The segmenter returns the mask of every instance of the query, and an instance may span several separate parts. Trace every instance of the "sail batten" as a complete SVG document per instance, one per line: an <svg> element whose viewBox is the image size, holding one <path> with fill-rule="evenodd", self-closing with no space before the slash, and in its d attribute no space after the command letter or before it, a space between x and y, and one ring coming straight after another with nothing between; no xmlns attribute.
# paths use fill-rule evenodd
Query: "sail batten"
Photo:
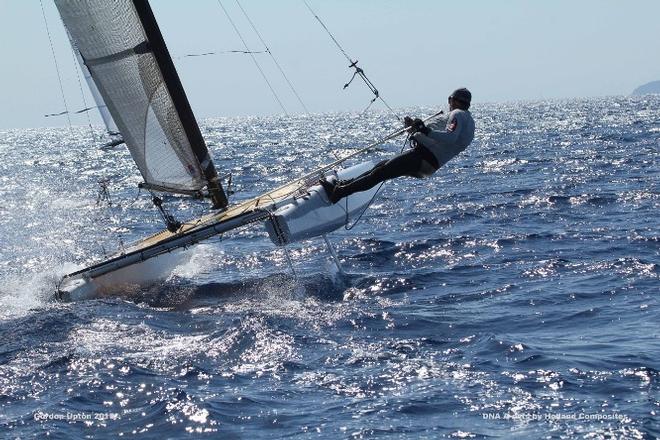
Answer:
<svg viewBox="0 0 660 440"><path fill-rule="evenodd" d="M168 191L184 193L200 193L207 188L215 207L226 207L226 197L218 182L217 173L149 4L146 0L54 0L62 19L93 80L94 84L120 132L146 184Z"/></svg>
<svg viewBox="0 0 660 440"><path fill-rule="evenodd" d="M99 58L91 59L86 59L84 63L88 66L92 66L118 61L130 56L141 54L145 54L151 51L148 41L143 41L134 47L117 53L104 56Z"/></svg>

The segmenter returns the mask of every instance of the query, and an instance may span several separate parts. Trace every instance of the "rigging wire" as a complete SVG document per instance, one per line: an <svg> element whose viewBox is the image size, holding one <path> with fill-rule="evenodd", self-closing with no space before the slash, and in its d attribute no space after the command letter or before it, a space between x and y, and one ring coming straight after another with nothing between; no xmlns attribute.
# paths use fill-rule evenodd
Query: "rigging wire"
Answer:
<svg viewBox="0 0 660 440"><path fill-rule="evenodd" d="M379 194L385 182L381 182L380 185L370 200L359 215L354 221L352 225L349 225L348 201L348 197L346 197L346 206L345 210L346 214L344 229L348 231L352 230L359 222L367 210L368 210Z"/></svg>
<svg viewBox="0 0 660 440"><path fill-rule="evenodd" d="M90 131L91 136L93 141L95 140L95 136L88 111L95 107L88 107L85 95L80 76L80 72L81 68L78 63L74 47L71 45L72 54L77 80L79 87L81 95L83 101L84 109L75 113L85 113Z"/></svg>
<svg viewBox="0 0 660 440"><path fill-rule="evenodd" d="M65 108L65 112L61 113L67 115L68 124L70 129L72 126L71 119L70 119L68 106L67 104L59 68L53 44L52 38L50 33L45 11L43 3L43 0L40 1L41 8L46 30L48 36L50 47L56 70L60 89Z"/></svg>
<svg viewBox="0 0 660 440"><path fill-rule="evenodd" d="M99 187L100 186L96 201L96 207L102 207L105 218L105 222L109 223L113 222L114 216L111 212L111 210L114 206L111 197L109 187L110 179L108 178L98 180ZM121 232L117 232L117 236L119 247L123 253L125 251L125 244ZM115 232L110 225L106 225L105 227L108 232ZM101 242L101 247L104 255L107 255L107 251ZM118 208L122 207L117 203Z"/></svg>
<svg viewBox="0 0 660 440"><path fill-rule="evenodd" d="M165 224L168 231L172 233L176 233L181 227L182 223L176 220L173 215L166 210L163 206L163 199L157 196L151 191L150 191L152 198L152 202L159 212L161 218Z"/></svg>
<svg viewBox="0 0 660 440"><path fill-rule="evenodd" d="M347 53L317 14L314 11L306 0L302 0L310 12L325 30L335 44L350 64L349 67L355 69L353 75L349 81L344 85L343 89L346 89L352 82L356 76L360 77L374 95L374 97L364 111L368 110L374 102L378 99L383 103L393 116L395 116L397 120L402 120L401 116L396 113L390 105L386 102L370 79L366 75L363 69L357 65L358 61L357 59L353 60Z"/></svg>
<svg viewBox="0 0 660 440"><path fill-rule="evenodd" d="M238 6L256 34L263 45L266 53L268 53L284 78L292 92L296 97L298 101L308 115L310 113L307 107L302 100L300 96L280 65L258 30L239 1L240 0L235 0Z"/></svg>
<svg viewBox="0 0 660 440"><path fill-rule="evenodd" d="M267 52L265 51L258 51L236 50L225 50L221 51L217 51L201 53L186 54L184 55L175 57L175 59L179 59L191 57L199 57L212 55L229 54L235 54L233 53L242 54L262 54Z"/></svg>
<svg viewBox="0 0 660 440"><path fill-rule="evenodd" d="M50 117L61 116L67 114L79 114L88 112L95 109L101 108L101 106L94 106L90 107L87 107L73 112L69 111L64 111L57 113L45 114L44 117Z"/></svg>
<svg viewBox="0 0 660 440"><path fill-rule="evenodd" d="M241 34L233 20L231 18L228 12L220 0L216 0L224 12L227 18L234 29L239 38L242 42L246 50L250 55L256 66L269 88L275 99L282 109L284 113L288 116L288 112L277 94L268 79L254 55L250 50L245 40Z"/></svg>
<svg viewBox="0 0 660 440"><path fill-rule="evenodd" d="M397 137L406 132L407 127L402 127L373 142L366 146L349 154L344 157L323 166L298 178L293 181L269 191L263 194L244 207L242 213L246 212L249 209L257 206L262 200L269 199L275 203L274 193L279 193L287 187L294 187L282 195L278 195L278 197L284 197L304 190L315 183L319 178L324 177L324 173L334 168L348 160L365 153ZM444 112L440 111L422 120L426 122ZM264 179L263 175L258 182Z"/></svg>

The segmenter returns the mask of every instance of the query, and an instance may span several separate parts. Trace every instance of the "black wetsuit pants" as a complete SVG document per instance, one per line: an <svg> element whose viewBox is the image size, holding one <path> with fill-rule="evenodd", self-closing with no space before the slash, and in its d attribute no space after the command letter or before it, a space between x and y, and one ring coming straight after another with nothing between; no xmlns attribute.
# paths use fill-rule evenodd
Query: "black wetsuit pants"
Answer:
<svg viewBox="0 0 660 440"><path fill-rule="evenodd" d="M418 147L404 152L388 160L381 161L369 171L345 183L341 183L335 187L333 197L335 199L339 199L354 193L367 190L384 181L395 178L405 176L420 178L426 177L434 172L439 168L434 156L427 150L423 147L419 146Z"/></svg>

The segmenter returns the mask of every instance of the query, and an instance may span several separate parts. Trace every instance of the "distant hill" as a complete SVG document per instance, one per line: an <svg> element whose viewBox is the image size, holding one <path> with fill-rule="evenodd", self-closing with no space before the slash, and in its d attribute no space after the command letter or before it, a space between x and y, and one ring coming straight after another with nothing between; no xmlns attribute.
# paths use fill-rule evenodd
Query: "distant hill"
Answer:
<svg viewBox="0 0 660 440"><path fill-rule="evenodd" d="M632 92L632 95L659 94L660 94L660 81L653 81L638 87Z"/></svg>

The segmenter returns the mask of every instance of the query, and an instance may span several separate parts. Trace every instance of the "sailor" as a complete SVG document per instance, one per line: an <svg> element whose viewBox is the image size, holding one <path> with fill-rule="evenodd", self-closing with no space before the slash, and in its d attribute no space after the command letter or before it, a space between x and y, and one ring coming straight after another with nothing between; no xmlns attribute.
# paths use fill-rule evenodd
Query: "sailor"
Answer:
<svg viewBox="0 0 660 440"><path fill-rule="evenodd" d="M420 119L404 118L404 123L411 135L413 148L402 153L388 160L384 160L376 165L370 170L355 178L347 181L331 182L324 179L320 181L329 199L333 204L343 198L356 192L365 191L386 180L404 176L423 178L431 176L442 166L465 149L473 141L475 125L469 109L471 101L471 92L465 88L458 88L448 98L449 114L445 116L441 114L434 118L426 124Z"/></svg>

